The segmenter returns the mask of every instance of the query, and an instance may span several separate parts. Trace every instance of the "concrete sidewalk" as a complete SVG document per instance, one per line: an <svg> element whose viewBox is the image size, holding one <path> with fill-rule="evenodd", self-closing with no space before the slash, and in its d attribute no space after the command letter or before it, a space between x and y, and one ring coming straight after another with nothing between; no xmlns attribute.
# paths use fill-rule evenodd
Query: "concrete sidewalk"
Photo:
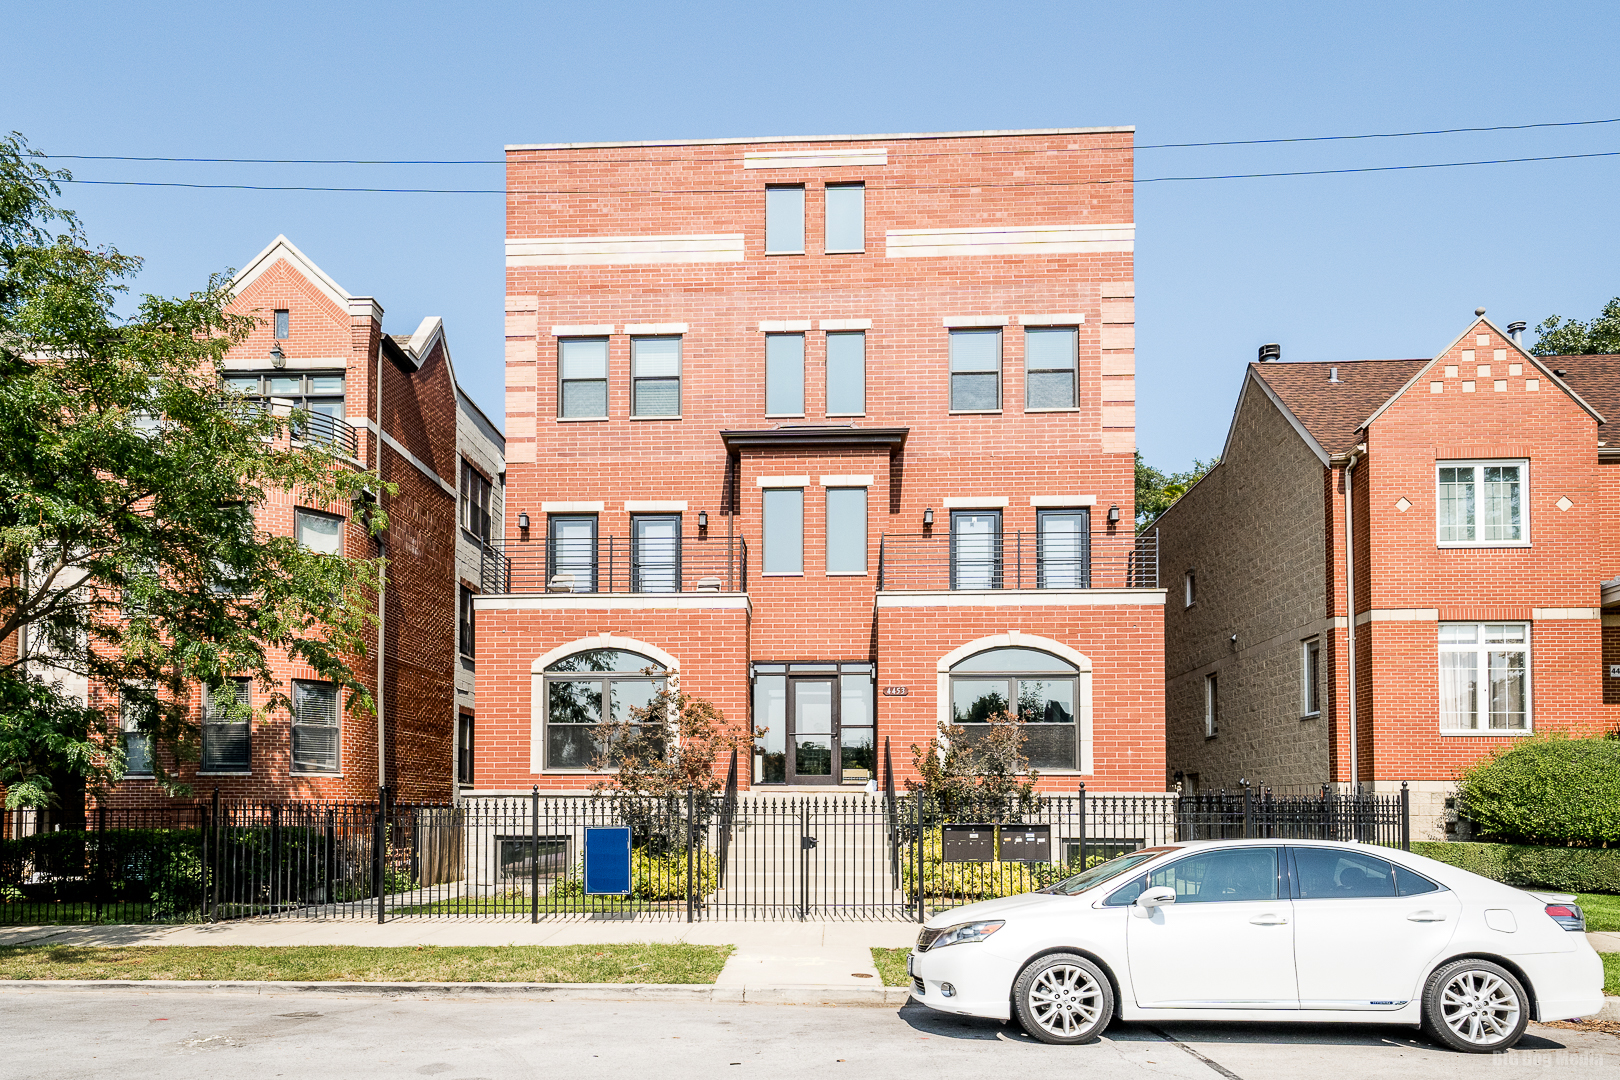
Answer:
<svg viewBox="0 0 1620 1080"><path fill-rule="evenodd" d="M650 942L735 945L735 950L719 976L716 987L761 990L768 987L874 987L882 985L869 950L873 947L904 947L915 943L919 925L907 922L709 922L705 923L577 921L531 923L512 920L399 920L381 924L352 920L258 920L171 926L120 925L83 927L47 926L0 928L0 945L156 946L263 946L346 945L378 947L548 945L584 945Z"/></svg>

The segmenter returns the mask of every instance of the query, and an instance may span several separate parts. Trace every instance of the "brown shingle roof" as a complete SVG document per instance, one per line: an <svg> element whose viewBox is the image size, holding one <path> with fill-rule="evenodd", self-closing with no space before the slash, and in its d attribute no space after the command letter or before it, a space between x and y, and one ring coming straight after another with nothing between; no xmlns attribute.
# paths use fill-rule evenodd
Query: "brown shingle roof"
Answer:
<svg viewBox="0 0 1620 1080"><path fill-rule="evenodd" d="M1401 360L1365 360L1330 362L1275 362L1250 364L1251 371L1260 377L1330 455L1342 455L1356 447L1355 433L1362 423L1432 359L1405 359ZM1338 368L1339 383L1330 382L1332 368Z"/></svg>
<svg viewBox="0 0 1620 1080"><path fill-rule="evenodd" d="M1560 377L1611 425L1620 420L1620 355L1589 355L1573 356L1553 355L1538 358L1550 369L1566 373ZM1614 431L1605 424L1605 431Z"/></svg>

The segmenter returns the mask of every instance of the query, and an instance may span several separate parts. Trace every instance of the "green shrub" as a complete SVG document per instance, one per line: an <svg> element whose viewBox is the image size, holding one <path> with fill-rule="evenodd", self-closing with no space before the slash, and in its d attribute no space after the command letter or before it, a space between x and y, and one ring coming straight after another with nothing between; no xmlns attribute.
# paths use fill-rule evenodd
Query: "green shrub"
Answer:
<svg viewBox="0 0 1620 1080"><path fill-rule="evenodd" d="M1568 892L1620 894L1620 850L1499 844L1489 843L1413 842L1413 852L1507 884Z"/></svg>
<svg viewBox="0 0 1620 1080"><path fill-rule="evenodd" d="M686 899L687 859L685 849L661 855L650 854L642 849L634 849L631 855L632 899L644 901L676 901ZM696 872L693 897L710 896L719 889L719 859L710 852L696 852L693 857L693 866ZM568 878L556 884L548 895L560 897L584 895L583 866L578 864Z"/></svg>
<svg viewBox="0 0 1620 1080"><path fill-rule="evenodd" d="M970 902L1021 894L1049 886L1080 871L1077 858L1073 864L1006 862L944 862L942 858L942 832L939 828L925 829L919 868L915 872L909 845L901 851L901 879L907 898L914 902L918 892L913 878L919 870L924 896ZM1110 853L1091 854L1085 859L1086 869L1110 859Z"/></svg>
<svg viewBox="0 0 1620 1080"><path fill-rule="evenodd" d="M1575 739L1556 734L1522 741L1469 768L1462 777L1458 795L1468 817L1485 838L1509 843L1554 844L1596 847L1620 844L1620 742L1601 738Z"/></svg>

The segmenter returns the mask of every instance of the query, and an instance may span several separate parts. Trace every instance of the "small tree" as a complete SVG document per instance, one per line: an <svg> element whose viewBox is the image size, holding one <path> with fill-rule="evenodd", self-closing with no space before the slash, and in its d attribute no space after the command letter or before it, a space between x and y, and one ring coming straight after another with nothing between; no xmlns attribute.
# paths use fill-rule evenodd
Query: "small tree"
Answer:
<svg viewBox="0 0 1620 1080"><path fill-rule="evenodd" d="M922 801L922 818L929 822L997 822L1018 821L1041 810L1041 799L1034 786L1040 775L1030 767L1023 750L1027 738L1022 721L1000 710L987 717L988 731L972 739L961 725L940 724L940 735L924 746L912 745L914 767L923 779L906 781L907 791Z"/></svg>
<svg viewBox="0 0 1620 1080"><path fill-rule="evenodd" d="M711 702L680 690L676 679L666 680L645 706L632 707L627 718L606 720L593 728L600 750L591 763L593 771L613 772L612 778L592 785L597 794L622 794L622 815L631 827L633 843L658 856L685 846L687 828L685 806L688 791L693 797L692 827L701 839L718 808L721 782L713 772L720 755L745 745L743 736L727 730L723 712Z"/></svg>

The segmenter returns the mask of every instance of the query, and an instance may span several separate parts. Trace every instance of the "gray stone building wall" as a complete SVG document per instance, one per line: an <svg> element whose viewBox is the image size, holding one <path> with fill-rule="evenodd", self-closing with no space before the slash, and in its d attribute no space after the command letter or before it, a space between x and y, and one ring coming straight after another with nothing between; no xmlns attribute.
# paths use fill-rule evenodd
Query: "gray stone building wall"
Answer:
<svg viewBox="0 0 1620 1080"><path fill-rule="evenodd" d="M477 406L457 387L457 444L460 458L474 463L493 479L490 512L492 524L492 538L498 539L504 516L505 444L503 435ZM479 583L481 570L481 543L463 528L457 528L456 571L459 585L463 582ZM460 622L457 618L456 698L458 718L463 708L475 710L476 659L463 655L460 639Z"/></svg>
<svg viewBox="0 0 1620 1080"><path fill-rule="evenodd" d="M1321 461L1252 377L1246 381L1224 460L1159 519L1161 574L1170 591L1165 620L1167 768L1184 774L1187 789L1234 788L1240 779L1276 787L1318 784L1328 779L1329 650L1324 641L1321 657L1322 713L1302 720L1303 641L1331 631L1326 595L1324 496L1326 472ZM1205 675L1217 674L1219 722L1215 738L1205 736ZM1185 574L1195 574L1196 592L1192 607L1185 606Z"/></svg>

